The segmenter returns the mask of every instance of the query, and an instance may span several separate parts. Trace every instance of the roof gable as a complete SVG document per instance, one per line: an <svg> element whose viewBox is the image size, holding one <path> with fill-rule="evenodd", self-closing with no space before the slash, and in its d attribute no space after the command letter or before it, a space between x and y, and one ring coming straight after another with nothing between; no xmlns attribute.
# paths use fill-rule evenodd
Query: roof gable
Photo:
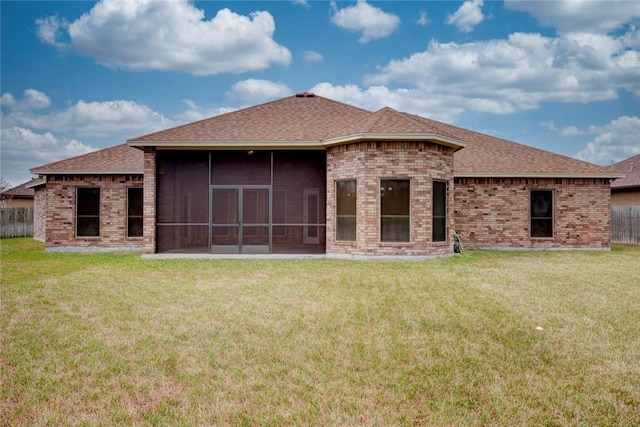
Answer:
<svg viewBox="0 0 640 427"><path fill-rule="evenodd" d="M447 133L433 127L427 122L420 121L410 114L399 112L387 106L359 120L349 123L330 132L323 141L327 145L363 139L431 140L437 143L451 146L458 149L464 147L464 142Z"/></svg>
<svg viewBox="0 0 640 427"><path fill-rule="evenodd" d="M40 166L30 169L31 173L41 174L143 174L144 170L143 152L137 148L131 147L125 144L122 144L112 147L96 151Z"/></svg>

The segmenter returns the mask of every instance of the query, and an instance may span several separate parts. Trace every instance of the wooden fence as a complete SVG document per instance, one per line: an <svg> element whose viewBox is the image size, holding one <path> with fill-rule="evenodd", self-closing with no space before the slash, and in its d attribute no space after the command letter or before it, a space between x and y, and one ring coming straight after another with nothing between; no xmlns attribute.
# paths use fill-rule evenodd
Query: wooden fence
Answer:
<svg viewBox="0 0 640 427"><path fill-rule="evenodd" d="M34 211L33 207L22 207L18 208L0 208L0 238L26 237L33 236L33 227Z"/></svg>
<svg viewBox="0 0 640 427"><path fill-rule="evenodd" d="M612 207L611 231L612 229L611 239L612 243L633 244L640 244L640 206L626 206L622 207Z"/></svg>

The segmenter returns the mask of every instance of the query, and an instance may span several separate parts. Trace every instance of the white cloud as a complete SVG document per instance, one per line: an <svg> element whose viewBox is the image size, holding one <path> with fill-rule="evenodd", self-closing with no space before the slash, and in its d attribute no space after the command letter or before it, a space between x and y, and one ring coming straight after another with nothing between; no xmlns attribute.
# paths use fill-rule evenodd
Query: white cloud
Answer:
<svg viewBox="0 0 640 427"><path fill-rule="evenodd" d="M14 110L23 110L21 111L42 109L51 106L51 99L45 94L34 89L26 89L22 99L18 100L10 93L4 93L0 99L1 106Z"/></svg>
<svg viewBox="0 0 640 427"><path fill-rule="evenodd" d="M640 96L640 53L627 48L628 40L634 40L636 29L631 32L618 38L604 35L574 34L553 38L536 34L514 33L505 40L493 40L464 43L440 43L432 40L425 51L414 53L408 58L393 60L379 69L378 73L365 76L365 83L371 85L403 85L420 98L426 97L458 102L455 106L467 110L503 114L538 108L542 102L585 102L616 99L620 90L627 90Z"/></svg>
<svg viewBox="0 0 640 427"><path fill-rule="evenodd" d="M103 0L74 22L67 23L54 16L37 20L39 37L45 42L60 48L93 58L99 63L109 67L136 70L169 70L198 75L211 75L221 73L238 73L265 69L275 64L287 66L291 60L291 52L274 41L275 23L272 15L264 11L253 12L248 17L237 14L228 9L221 9L211 20L205 20L203 11L187 0L160 1L146 0ZM61 35L65 31L70 41L61 41Z"/></svg>
<svg viewBox="0 0 640 427"><path fill-rule="evenodd" d="M62 37L64 31L68 26L68 22L65 20L60 18L56 15L36 20L37 30L37 35L43 42L61 49L65 47L64 43L59 41L59 38Z"/></svg>
<svg viewBox="0 0 640 427"><path fill-rule="evenodd" d="M580 159L603 165L609 165L613 162L618 162L632 156L640 153L640 117L634 116L622 116L602 126L591 126L584 132L596 135L577 156Z"/></svg>
<svg viewBox="0 0 640 427"><path fill-rule="evenodd" d="M509 9L527 12L536 18L542 25L551 26L564 33L573 32L582 32L605 33L621 28L623 25L640 19L640 2L632 0L609 0L605 1L583 0L562 0L546 1L542 4L538 1L512 0L505 0L505 7Z"/></svg>
<svg viewBox="0 0 640 427"><path fill-rule="evenodd" d="M459 31L466 33L470 32L485 19L481 9L483 5L483 0L468 0L460 6L460 8L453 14L448 16L446 20L447 24L457 27Z"/></svg>
<svg viewBox="0 0 640 427"><path fill-rule="evenodd" d="M427 12L425 11L420 11L419 17L417 21L417 24L423 26L425 26L430 23L430 21L427 15Z"/></svg>
<svg viewBox="0 0 640 427"><path fill-rule="evenodd" d="M2 147L2 174L7 180L16 185L26 181L32 177L28 169L62 159L87 153L95 149L75 139L60 139L49 132L43 133L37 133L23 127L3 127L1 131Z"/></svg>
<svg viewBox="0 0 640 427"><path fill-rule="evenodd" d="M334 13L331 18L331 22L338 26L351 32L362 33L359 41L362 45L372 40L386 37L392 34L396 30L400 23L400 18L394 14L385 12L377 7L373 7L364 0L358 0L357 5L347 7L339 10L335 2L331 3Z"/></svg>
<svg viewBox="0 0 640 427"><path fill-rule="evenodd" d="M51 100L47 95L34 89L29 89L24 92L23 98L17 100L10 92L2 95L2 106L9 109L8 113L2 115L2 128L23 128L60 134L71 135L75 138L82 137L96 137L127 138L168 127L173 126L174 122L146 106L132 101L122 100L95 102L80 101L64 110L58 110L43 115L34 111L51 106Z"/></svg>
<svg viewBox="0 0 640 427"><path fill-rule="evenodd" d="M292 90L288 86L283 83L275 82L266 80L252 79L248 79L235 83L227 93L230 98L237 99L249 103L254 103L261 102L272 99L284 97L292 94Z"/></svg>
<svg viewBox="0 0 640 427"><path fill-rule="evenodd" d="M454 121L457 116L463 112L461 97L440 97L428 96L417 89L408 89L404 88L390 89L384 86L371 86L365 89L359 87L355 85L336 86L328 82L322 82L314 86L310 91L322 96L369 110L374 111L386 106L399 110L450 123Z"/></svg>
<svg viewBox="0 0 640 427"><path fill-rule="evenodd" d="M308 50L304 51L304 58L305 62L311 63L314 62L321 62L324 60L323 56L319 53L315 51L311 50Z"/></svg>
<svg viewBox="0 0 640 427"><path fill-rule="evenodd" d="M195 121L210 117L216 116L222 114L228 113L237 110L234 108L227 107L207 108L201 107L191 100L187 99L181 100L187 107L187 109L181 113L175 118L182 123L186 123Z"/></svg>
<svg viewBox="0 0 640 427"><path fill-rule="evenodd" d="M569 126L562 128L558 128L554 121L544 121L537 124L542 128L558 133L561 136L575 136L584 134L585 132L580 130L575 126Z"/></svg>

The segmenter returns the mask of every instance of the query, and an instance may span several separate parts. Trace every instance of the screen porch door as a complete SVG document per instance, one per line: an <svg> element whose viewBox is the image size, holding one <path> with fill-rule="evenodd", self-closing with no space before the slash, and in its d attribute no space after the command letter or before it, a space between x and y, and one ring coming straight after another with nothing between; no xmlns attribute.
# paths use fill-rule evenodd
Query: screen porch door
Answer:
<svg viewBox="0 0 640 427"><path fill-rule="evenodd" d="M270 223L270 188L263 186L211 186L210 254L259 254L271 252Z"/></svg>

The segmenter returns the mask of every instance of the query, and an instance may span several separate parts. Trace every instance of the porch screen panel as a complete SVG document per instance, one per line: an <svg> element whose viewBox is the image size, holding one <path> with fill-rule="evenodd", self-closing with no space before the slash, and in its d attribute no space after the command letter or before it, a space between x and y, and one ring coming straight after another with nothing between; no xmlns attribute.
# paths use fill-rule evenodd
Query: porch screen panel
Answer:
<svg viewBox="0 0 640 427"><path fill-rule="evenodd" d="M157 252L172 251L203 253L208 253L208 223L209 155L207 151L157 151Z"/></svg>
<svg viewBox="0 0 640 427"><path fill-rule="evenodd" d="M326 155L324 151L305 151L301 152L281 151L275 151L273 163L273 193L272 216L273 223L272 248L273 253L324 253L326 245Z"/></svg>
<svg viewBox="0 0 640 427"><path fill-rule="evenodd" d="M211 151L211 185L219 185L270 185L271 181L271 153L268 151L240 150L238 151Z"/></svg>

